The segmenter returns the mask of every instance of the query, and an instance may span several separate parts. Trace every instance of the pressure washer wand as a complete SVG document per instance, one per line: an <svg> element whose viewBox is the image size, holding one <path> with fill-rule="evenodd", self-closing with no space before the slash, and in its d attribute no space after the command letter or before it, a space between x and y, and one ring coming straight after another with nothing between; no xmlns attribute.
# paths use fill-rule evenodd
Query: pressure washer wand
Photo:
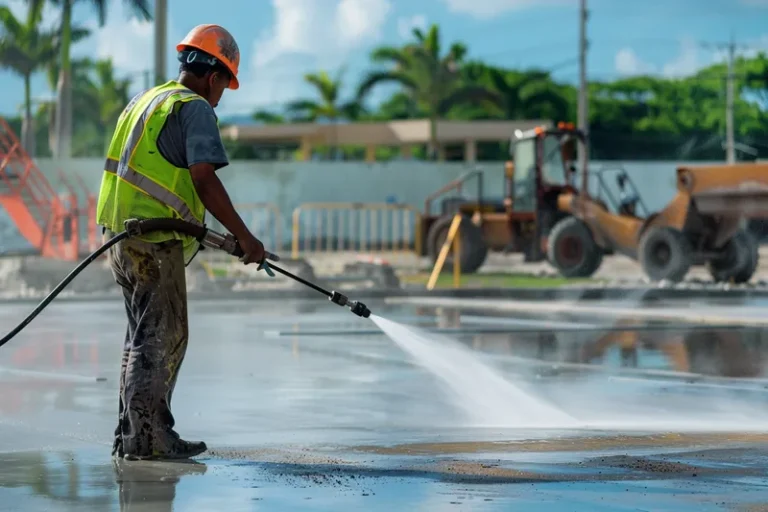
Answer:
<svg viewBox="0 0 768 512"><path fill-rule="evenodd" d="M361 302L352 300L339 292L326 290L316 284L302 278L267 261L281 261L278 256L270 252L266 252L264 261L260 263L258 269L263 269L267 272L273 270L310 288L326 296L332 302L340 306L347 306L353 314L365 318L370 317L371 312L369 308ZM236 257L241 258L244 256L244 252L233 235L229 234L224 235L206 228L206 232L200 241L204 246L219 250L222 250Z"/></svg>

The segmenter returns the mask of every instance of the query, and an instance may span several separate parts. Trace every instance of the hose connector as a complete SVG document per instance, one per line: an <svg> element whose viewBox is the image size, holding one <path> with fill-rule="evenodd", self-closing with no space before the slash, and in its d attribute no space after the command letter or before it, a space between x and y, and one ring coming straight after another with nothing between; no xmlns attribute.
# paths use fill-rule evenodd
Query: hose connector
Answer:
<svg viewBox="0 0 768 512"><path fill-rule="evenodd" d="M329 300L337 305L349 307L350 311L354 314L360 317L366 318L370 317L371 311L366 305L358 301L350 300L345 295L333 290L329 296Z"/></svg>
<svg viewBox="0 0 768 512"><path fill-rule="evenodd" d="M234 255L239 247L237 241L234 236L228 233L226 234L222 234L212 230L207 229L205 235L201 241L203 246L218 250L221 250L229 254Z"/></svg>

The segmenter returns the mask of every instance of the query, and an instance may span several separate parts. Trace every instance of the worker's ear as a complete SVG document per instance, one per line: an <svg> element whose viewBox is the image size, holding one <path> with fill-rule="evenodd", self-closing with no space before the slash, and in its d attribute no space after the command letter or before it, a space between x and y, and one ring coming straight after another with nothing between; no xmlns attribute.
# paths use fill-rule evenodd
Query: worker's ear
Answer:
<svg viewBox="0 0 768 512"><path fill-rule="evenodd" d="M223 73L219 71L213 71L212 76L211 85L217 87L226 88L229 86L230 78L229 73Z"/></svg>

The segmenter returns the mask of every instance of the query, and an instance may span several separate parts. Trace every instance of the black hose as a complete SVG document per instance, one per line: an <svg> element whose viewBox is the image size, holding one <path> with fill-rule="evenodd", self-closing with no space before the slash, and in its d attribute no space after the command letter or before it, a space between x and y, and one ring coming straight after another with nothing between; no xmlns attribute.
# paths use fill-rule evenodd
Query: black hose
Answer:
<svg viewBox="0 0 768 512"><path fill-rule="evenodd" d="M114 245L130 235L125 231L116 235L87 257L60 282L39 304L27 317L10 332L0 340L0 348L16 336L24 328L43 310L47 307L50 303L75 277L91 263Z"/></svg>
<svg viewBox="0 0 768 512"><path fill-rule="evenodd" d="M190 223L180 219L159 218L142 220L132 219L125 222L126 230L114 236L86 258L59 283L22 322L0 340L0 348L12 339L28 325L39 313L43 311L60 292L86 267L110 248L119 242L130 237L153 232L175 232L192 236L202 243L209 231L203 226ZM349 302L346 297L336 293L328 291L313 283L269 263L269 268L304 285L321 293L333 301L336 297L344 300L336 303L343 305L349 304L353 313L366 317L371 313L363 303ZM234 239L234 247L230 247L226 251L237 257L243 257L243 251ZM266 260L280 261L278 257L271 253L266 253ZM221 235L215 234L222 241Z"/></svg>

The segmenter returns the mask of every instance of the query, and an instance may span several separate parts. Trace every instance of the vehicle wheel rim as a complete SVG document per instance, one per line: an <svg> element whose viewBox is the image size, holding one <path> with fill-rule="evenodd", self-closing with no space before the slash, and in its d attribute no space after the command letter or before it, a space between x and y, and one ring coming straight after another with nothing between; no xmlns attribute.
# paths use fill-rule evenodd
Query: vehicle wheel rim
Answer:
<svg viewBox="0 0 768 512"><path fill-rule="evenodd" d="M584 250L583 244L580 238L576 236L567 236L558 241L557 248L558 259L563 266L570 267L577 265L582 261Z"/></svg>
<svg viewBox="0 0 768 512"><path fill-rule="evenodd" d="M653 258L654 263L658 266L664 267L670 262L671 258L671 249L668 244L664 243L657 243L652 252Z"/></svg>

